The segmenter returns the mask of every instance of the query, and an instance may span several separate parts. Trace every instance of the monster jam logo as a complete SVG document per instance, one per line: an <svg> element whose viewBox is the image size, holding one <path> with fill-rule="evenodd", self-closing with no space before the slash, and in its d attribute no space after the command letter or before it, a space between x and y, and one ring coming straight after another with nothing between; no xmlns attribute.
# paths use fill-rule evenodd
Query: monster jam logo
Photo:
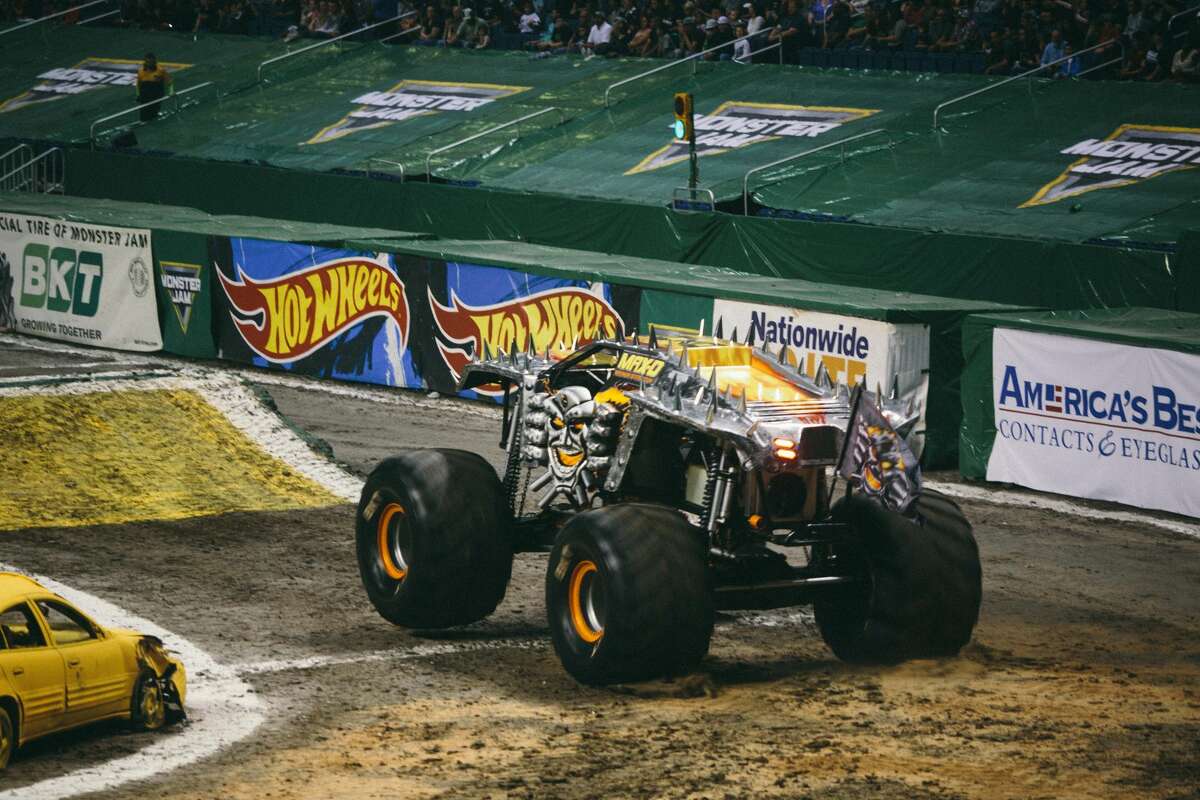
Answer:
<svg viewBox="0 0 1200 800"><path fill-rule="evenodd" d="M865 118L879 111L866 109L800 106L734 101L727 101L714 110L710 115L695 115L696 151L698 156L716 155L757 143L786 137L815 138L845 123ZM689 150L687 142L676 140L651 154L624 174L629 175L656 170L689 159Z"/></svg>
<svg viewBox="0 0 1200 800"><path fill-rule="evenodd" d="M76 250L66 247L50 248L47 244L31 244L25 246L19 302L21 306L33 309L42 309L85 317L94 317L98 311L104 270L102 255L97 252Z"/></svg>
<svg viewBox="0 0 1200 800"><path fill-rule="evenodd" d="M402 349L408 337L409 311L404 284L384 265L360 257L329 262L273 280L260 282L243 275L237 282L218 272L222 286L232 306L231 317L243 339L256 354L273 363L290 363L310 354L353 326L374 316L392 319L399 331Z"/></svg>
<svg viewBox="0 0 1200 800"><path fill-rule="evenodd" d="M202 288L201 277L202 265L165 261L160 261L161 274L160 281L174 309L181 331L186 334L195 300Z"/></svg>
<svg viewBox="0 0 1200 800"><path fill-rule="evenodd" d="M1133 184L1169 173L1193 168L1200 163L1200 129L1127 124L1121 126L1104 140L1087 139L1061 151L1063 155L1080 156L1059 177L1039 190L1032 198L1022 204L1021 208L1049 204L1097 190L1116 188Z"/></svg>
<svg viewBox="0 0 1200 800"><path fill-rule="evenodd" d="M63 99L70 96L97 89L117 86L134 87L141 61L133 60L98 58L92 57L83 60L73 67L53 69L38 75L40 82L29 90L0 104L0 113L9 112L32 105ZM191 64L159 62L161 66L173 71L187 69Z"/></svg>
<svg viewBox="0 0 1200 800"><path fill-rule="evenodd" d="M386 91L369 92L358 97L353 101L358 107L338 122L323 129L305 143L317 144L334 140L361 131L384 127L410 118L444 112L469 112L503 98L528 90L531 87L490 84L411 80L404 80Z"/></svg>
<svg viewBox="0 0 1200 800"><path fill-rule="evenodd" d="M613 339L624 334L624 322L604 297L582 288L565 287L541 292L504 303L484 306L471 306L463 303L452 290L450 306L441 305L429 292L429 301L439 332L450 344L437 340L438 349L446 365L457 381L471 357L471 352L482 358L485 345L488 352L512 352L514 348L523 350L530 341L537 351L586 343L599 338Z"/></svg>

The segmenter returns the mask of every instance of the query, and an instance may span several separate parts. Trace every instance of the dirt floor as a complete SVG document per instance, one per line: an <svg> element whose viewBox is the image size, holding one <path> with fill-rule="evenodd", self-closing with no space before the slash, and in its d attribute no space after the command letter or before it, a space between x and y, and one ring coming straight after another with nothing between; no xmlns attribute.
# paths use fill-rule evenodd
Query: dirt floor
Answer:
<svg viewBox="0 0 1200 800"><path fill-rule="evenodd" d="M544 556L519 555L506 600L490 619L462 629L422 635L392 627L374 613L361 590L353 553L353 507L229 514L180 521L0 532L0 559L98 595L188 638L226 665L238 665L269 711L254 737L205 761L103 795L115 798L537 797L800 798L1200 798L1200 541L1141 526L972 502L963 504L983 551L984 605L974 640L958 658L875 668L850 667L834 660L804 609L723 615L701 671L682 680L600 689L581 688L563 672L549 646L542 600ZM496 421L477 407L405 393L390 404L267 383L264 387L294 424L329 443L338 459L360 473L396 447L437 445L473 449L498 462ZM0 779L0 793L132 752L147 740L108 725L45 740L21 752ZM47 354L0 345L0 376L45 372ZM324 658L289 667L287 660Z"/></svg>

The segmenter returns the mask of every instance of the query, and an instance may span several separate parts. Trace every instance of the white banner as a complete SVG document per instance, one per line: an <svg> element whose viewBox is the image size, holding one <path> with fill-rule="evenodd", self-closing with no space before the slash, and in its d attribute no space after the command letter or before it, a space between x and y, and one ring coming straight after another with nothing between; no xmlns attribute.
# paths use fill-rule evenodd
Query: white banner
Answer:
<svg viewBox="0 0 1200 800"><path fill-rule="evenodd" d="M997 433L988 464L987 479L1015 483L1036 489L1175 512L1200 518L1200 356L1086 339L996 328L993 333L993 391Z"/></svg>
<svg viewBox="0 0 1200 800"><path fill-rule="evenodd" d="M111 227L0 212L0 290L8 282L12 319L7 321L19 332L90 345L123 350L154 351L162 347L152 272L151 235L149 230Z"/></svg>
<svg viewBox="0 0 1200 800"><path fill-rule="evenodd" d="M757 345L767 342L775 354L784 342L797 358L803 358L804 371L815 376L819 363L823 362L832 380L852 386L863 381L871 392L880 387L885 394L891 391L893 382L898 378L901 399L912 401L921 416L909 437L910 443L918 457L924 445L925 415L929 367L929 328L919 324L894 324L863 318L822 313L785 307L715 299L713 321L719 321L725 336L743 343L751 340Z"/></svg>

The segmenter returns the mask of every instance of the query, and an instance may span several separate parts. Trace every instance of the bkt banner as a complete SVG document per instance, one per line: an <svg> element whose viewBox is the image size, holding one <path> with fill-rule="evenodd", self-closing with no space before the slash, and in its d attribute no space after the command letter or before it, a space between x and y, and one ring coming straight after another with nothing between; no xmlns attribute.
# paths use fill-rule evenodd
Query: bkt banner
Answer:
<svg viewBox="0 0 1200 800"><path fill-rule="evenodd" d="M987 478L1080 497L1109 500L1200 517L1200 356L1084 339L996 328L993 334L993 387L997 433L988 464Z"/></svg>
<svg viewBox="0 0 1200 800"><path fill-rule="evenodd" d="M465 364L484 350L506 352L531 345L540 351L623 335L627 319L636 324L639 291L496 268L400 255L366 253L246 239L230 239L228 252L216 259L225 309L217 317L221 356L310 375L452 393ZM499 387L482 387L465 395L498 396Z"/></svg>
<svg viewBox="0 0 1200 800"><path fill-rule="evenodd" d="M10 326L23 333L96 346L137 351L156 351L162 346L155 295L153 291L150 230L118 228L6 213L0 215L0 291L6 291L6 301L0 304L0 327Z"/></svg>

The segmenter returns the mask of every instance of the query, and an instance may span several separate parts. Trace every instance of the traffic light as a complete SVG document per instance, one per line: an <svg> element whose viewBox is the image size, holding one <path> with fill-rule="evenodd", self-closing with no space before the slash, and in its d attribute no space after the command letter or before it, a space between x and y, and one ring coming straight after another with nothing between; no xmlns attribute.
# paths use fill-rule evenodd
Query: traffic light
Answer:
<svg viewBox="0 0 1200 800"><path fill-rule="evenodd" d="M690 141L694 139L694 126L693 99L691 93L679 92L674 94L674 113L675 117L674 128L675 139Z"/></svg>

